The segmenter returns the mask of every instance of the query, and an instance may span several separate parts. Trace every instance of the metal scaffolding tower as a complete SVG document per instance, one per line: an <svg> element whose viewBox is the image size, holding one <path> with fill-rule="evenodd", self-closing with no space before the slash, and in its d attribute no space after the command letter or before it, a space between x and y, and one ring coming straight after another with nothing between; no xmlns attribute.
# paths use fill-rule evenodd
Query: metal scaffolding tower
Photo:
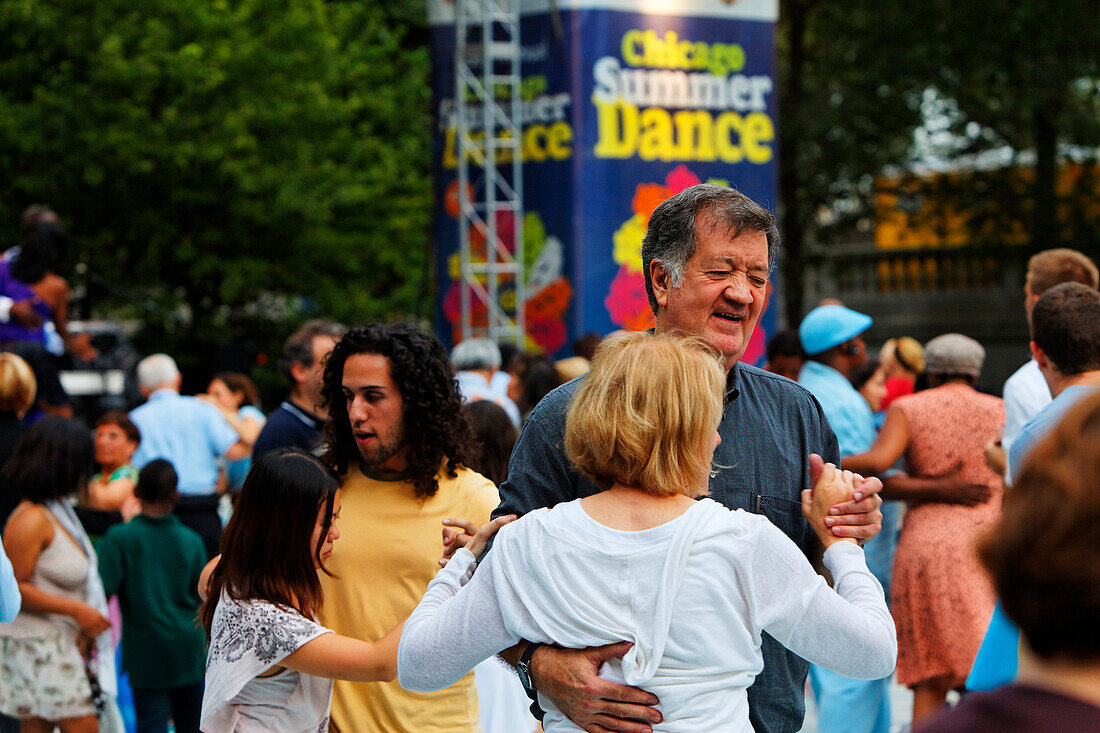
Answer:
<svg viewBox="0 0 1100 733"><path fill-rule="evenodd" d="M457 146L462 325L462 339L483 335L497 342L508 341L524 346L523 200L522 187L519 16L520 0L455 0L455 96L457 111Z"/></svg>

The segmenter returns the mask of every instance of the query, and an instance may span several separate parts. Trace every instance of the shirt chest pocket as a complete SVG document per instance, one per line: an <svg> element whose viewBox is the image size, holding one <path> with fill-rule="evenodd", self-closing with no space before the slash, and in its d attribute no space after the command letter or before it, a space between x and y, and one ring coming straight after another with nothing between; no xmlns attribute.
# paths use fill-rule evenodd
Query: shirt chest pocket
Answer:
<svg viewBox="0 0 1100 733"><path fill-rule="evenodd" d="M808 542L811 531L802 513L801 503L784 498L753 492L751 496L751 511L764 516L797 544L804 552L809 547Z"/></svg>

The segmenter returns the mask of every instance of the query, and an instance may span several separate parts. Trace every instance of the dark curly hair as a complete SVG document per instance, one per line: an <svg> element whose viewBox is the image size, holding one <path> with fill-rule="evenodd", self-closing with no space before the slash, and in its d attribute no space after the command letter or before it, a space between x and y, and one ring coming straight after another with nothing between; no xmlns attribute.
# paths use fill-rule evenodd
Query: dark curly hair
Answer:
<svg viewBox="0 0 1100 733"><path fill-rule="evenodd" d="M438 339L408 324L388 324L374 323L350 330L336 343L325 364L322 393L330 418L326 424L325 449L322 457L342 476L359 460L360 454L353 435L342 387L344 365L348 357L359 354L374 354L386 357L390 367L390 376L401 395L403 406L403 425L407 451L406 478L414 485L416 495L421 498L432 497L438 489L437 476L445 460L446 476L456 478L458 466L467 466L474 452L472 432L462 408L462 400L446 350Z"/></svg>

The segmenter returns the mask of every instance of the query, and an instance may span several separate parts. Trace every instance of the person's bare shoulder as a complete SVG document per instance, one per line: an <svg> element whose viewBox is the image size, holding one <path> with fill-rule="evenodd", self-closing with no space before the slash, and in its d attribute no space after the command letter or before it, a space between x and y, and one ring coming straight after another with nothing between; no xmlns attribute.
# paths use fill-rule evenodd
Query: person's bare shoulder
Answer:
<svg viewBox="0 0 1100 733"><path fill-rule="evenodd" d="M53 527L46 513L46 509L39 505L29 502L23 502L11 515L4 529L3 536L6 544L12 547L21 546L28 546L36 544L40 547L46 547L53 539Z"/></svg>
<svg viewBox="0 0 1100 733"><path fill-rule="evenodd" d="M47 272L40 281L33 285L33 289L43 300L52 305L64 299L67 299L69 295L69 287L65 279L53 273Z"/></svg>

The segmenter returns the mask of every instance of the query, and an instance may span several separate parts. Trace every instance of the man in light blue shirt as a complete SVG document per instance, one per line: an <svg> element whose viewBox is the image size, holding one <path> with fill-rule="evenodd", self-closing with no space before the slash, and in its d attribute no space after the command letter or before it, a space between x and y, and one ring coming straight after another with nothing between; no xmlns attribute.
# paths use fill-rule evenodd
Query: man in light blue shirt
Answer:
<svg viewBox="0 0 1100 733"><path fill-rule="evenodd" d="M1050 288L1035 303L1031 313L1031 351L1055 399L1022 427L1009 448L1006 484L1010 485L1019 475L1032 448L1053 429L1074 404L1100 389L1100 292L1086 285L1070 282ZM1011 682L1017 671L1018 630L1004 615L999 602L967 683L968 689L987 690Z"/></svg>
<svg viewBox="0 0 1100 733"><path fill-rule="evenodd" d="M236 432L214 406L196 398L179 395L181 376L174 360L166 354L154 354L141 361L136 369L140 388L148 402L130 412L130 417L141 433L141 442L132 462L139 468L157 457L171 462L179 477L178 491L181 496L175 511L182 522L202 535L209 557L216 555L220 546L221 523L217 513L218 499L216 488L218 473L217 458L224 456L230 461L246 457L250 454L249 447L240 441Z"/></svg>
<svg viewBox="0 0 1100 733"><path fill-rule="evenodd" d="M866 451L873 445L876 435L873 413L865 399L850 383L849 376L867 362L868 356L862 335L872 324L871 317L839 305L822 305L806 315L799 327L799 336L807 358L800 371L798 381L817 398L839 442L842 468L844 457ZM826 733L888 733L890 728L890 710L887 678L869 681L852 680L817 666L811 666L810 678L819 710L819 729ZM889 586L890 563L896 538L885 531L865 545L868 566L884 586ZM882 509L886 529L888 506L884 503Z"/></svg>
<svg viewBox="0 0 1100 733"><path fill-rule="evenodd" d="M1032 448L1061 418L1075 404L1100 386L1100 291L1078 283L1064 283L1048 290L1036 303L1032 312L1032 340L1029 346L1054 400L1023 426L1009 449L1006 483L1010 485L1021 469L1025 458Z"/></svg>
<svg viewBox="0 0 1100 733"><path fill-rule="evenodd" d="M825 305L814 309L803 320L799 328L799 336L807 356L797 380L819 400L838 439L841 457L866 451L873 445L876 434L872 411L864 398L850 383L849 376L869 361L862 335L872 324L872 318L840 305Z"/></svg>
<svg viewBox="0 0 1100 733"><path fill-rule="evenodd" d="M451 354L451 358L460 392L467 403L479 400L487 400L495 403L504 410L515 427L521 427L521 416L517 404L507 396L507 385L503 384L505 392L499 391L499 381L494 388L494 378L501 366L501 356L499 346L489 339L475 338L463 341L455 345Z"/></svg>

